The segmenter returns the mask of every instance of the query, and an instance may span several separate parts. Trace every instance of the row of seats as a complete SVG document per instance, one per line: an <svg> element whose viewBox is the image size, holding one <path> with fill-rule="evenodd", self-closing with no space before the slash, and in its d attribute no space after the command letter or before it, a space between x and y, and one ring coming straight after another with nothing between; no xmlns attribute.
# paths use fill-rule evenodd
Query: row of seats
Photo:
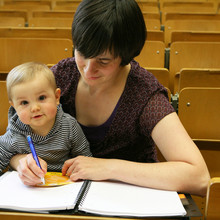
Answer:
<svg viewBox="0 0 220 220"><path fill-rule="evenodd" d="M164 32L164 39L166 47L170 46L172 39L172 33L185 30L185 31L216 32L220 32L220 14L208 13L199 14L197 13L186 13L166 13L166 20L162 26L159 14L149 13L143 13L147 29L151 31L154 30L158 31L163 30ZM23 27L27 26L30 27L71 27L74 14L74 11L36 11L36 9L29 11L15 9L11 10L1 9L0 7L0 27L4 26Z"/></svg>
<svg viewBox="0 0 220 220"><path fill-rule="evenodd" d="M218 8L219 6L218 1L212 0L207 1L203 0L198 1L173 1L163 1L165 0L161 1L147 0L149 1L137 1L142 11L142 12L159 13L161 12L164 16L167 12L182 12L186 11L195 12L211 12L215 13L218 12ZM33 8L33 6L41 10L43 9L50 10L76 10L76 9L81 1L82 0L46 0L42 1L20 0L1 0L0 6L3 8L8 9L13 9L18 8L22 9L24 8L28 9L28 10Z"/></svg>
<svg viewBox="0 0 220 220"><path fill-rule="evenodd" d="M0 29L0 47L2 48L2 52L0 55L0 72L5 73L9 71L15 66L25 61L36 60L48 64L53 64L64 58L69 57L73 55L73 47L71 39L71 29L37 29L33 28L29 29L29 32L23 32L23 29L12 29L13 28L6 29ZM165 49L165 43L159 40L147 40L141 53L138 57L134 58L140 63L140 65L146 68L165 68L169 69L169 84L164 85L169 88L172 94L175 94L180 91L178 87L179 83L179 78L181 69L186 68L191 68L220 69L220 42L205 42L183 41L179 41L172 43L169 49ZM62 35L55 37L55 32L62 33ZM20 30L21 35L15 36L16 30L18 34ZM48 33L47 37L41 33ZM20 51L20 53L13 53L16 52ZM38 32L42 34L37 35ZM4 34L2 33L6 30Z"/></svg>
<svg viewBox="0 0 220 220"><path fill-rule="evenodd" d="M220 162L219 158L220 154L219 147L220 139L218 126L220 123L219 108L220 110L220 51L220 32L219 28L220 14L216 14L217 10L218 0L213 0L216 11L196 12L188 9L187 13L167 12L161 8L164 3L172 0L148 0L151 2L156 2L157 6L157 12L150 11L153 7L148 6L143 13L145 17L148 30L148 38L142 53L136 59L140 64L154 74L164 86L168 89L171 102L176 109L183 124L199 148L208 166L211 177L220 176ZM0 28L0 46L3 50L1 54L6 57L0 57L0 79L4 79L8 71L15 66L21 63L35 59L51 65L58 62L61 59L72 55L71 28L38 28L24 27L22 28ZM47 16L57 13L57 17L68 15L71 21L73 16L73 11L58 11L52 10L32 12L33 10L26 11L20 10L24 17L25 25L27 25L30 18L40 14L47 14ZM205 206L213 207L211 200L203 198L193 197L203 214L205 215ZM219 179L211 179L209 189L214 188ZM1 119L1 127L7 124L7 117ZM0 109L6 112L9 106L10 105L0 103L0 105L6 107ZM4 98L0 98L0 102L7 99L6 92ZM200 2L210 2L207 0L192 0ZM0 95L4 95L3 90L0 86ZM22 56L17 51L26 51ZM220 200L215 200L214 203L220 204ZM6 12L6 9L0 9L0 12ZM208 191L208 195L212 196L212 191ZM5 87L5 81L0 83ZM142 3L147 0L138 0ZM30 56L38 54L35 58ZM37 43L33 46L31 42ZM24 42L23 46L20 39ZM13 48L9 49L10 44ZM47 20L56 20L53 18ZM175 95L177 91L179 95ZM12 9L9 11L16 11Z"/></svg>

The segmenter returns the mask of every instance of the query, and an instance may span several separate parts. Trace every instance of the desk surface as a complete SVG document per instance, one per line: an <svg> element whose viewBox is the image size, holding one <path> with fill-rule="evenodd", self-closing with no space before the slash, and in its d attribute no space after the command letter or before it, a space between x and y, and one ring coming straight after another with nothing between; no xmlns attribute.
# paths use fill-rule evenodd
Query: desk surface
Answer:
<svg viewBox="0 0 220 220"><path fill-rule="evenodd" d="M118 219L129 220L137 220L137 218L130 218L108 217L102 216L86 215L80 214L78 215L69 213L66 211L62 213L56 214L52 214L32 213L23 212L5 211L0 211L0 219L3 220L55 220L67 220L71 219L80 220L114 220ZM198 217L202 216L202 214L193 200L190 195L186 194L186 200L182 200L184 206L187 212L187 215L183 217L172 217L166 218L168 217L159 218L154 217L143 218L139 218L148 220L155 219L159 220L160 219L186 219L190 219L190 217Z"/></svg>

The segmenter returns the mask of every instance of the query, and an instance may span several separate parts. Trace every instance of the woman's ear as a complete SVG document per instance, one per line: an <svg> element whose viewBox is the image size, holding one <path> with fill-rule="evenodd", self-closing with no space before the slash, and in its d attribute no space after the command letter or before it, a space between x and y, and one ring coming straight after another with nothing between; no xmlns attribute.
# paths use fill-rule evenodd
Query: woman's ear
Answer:
<svg viewBox="0 0 220 220"><path fill-rule="evenodd" d="M62 89L58 88L55 90L55 96L57 105L61 104L60 103L60 100L61 90Z"/></svg>

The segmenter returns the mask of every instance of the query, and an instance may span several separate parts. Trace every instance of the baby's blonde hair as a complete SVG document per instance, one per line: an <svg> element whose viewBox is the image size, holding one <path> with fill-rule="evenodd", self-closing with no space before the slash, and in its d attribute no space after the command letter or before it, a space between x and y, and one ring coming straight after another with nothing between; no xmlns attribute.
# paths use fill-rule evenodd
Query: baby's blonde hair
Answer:
<svg viewBox="0 0 220 220"><path fill-rule="evenodd" d="M34 79L37 75L42 74L47 78L51 85L54 90L57 88L55 78L53 73L45 64L37 62L29 62L22 64L15 67L9 72L6 81L7 81L6 86L7 84L7 91L9 100L11 101L12 97L11 96L11 88L16 85Z"/></svg>

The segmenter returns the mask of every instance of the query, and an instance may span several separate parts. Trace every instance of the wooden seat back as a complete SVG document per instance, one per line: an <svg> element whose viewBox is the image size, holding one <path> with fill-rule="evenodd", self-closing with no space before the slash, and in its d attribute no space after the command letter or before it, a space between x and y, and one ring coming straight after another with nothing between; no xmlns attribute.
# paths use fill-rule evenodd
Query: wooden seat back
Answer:
<svg viewBox="0 0 220 220"><path fill-rule="evenodd" d="M147 40L139 56L135 57L135 60L143 67L164 67L165 59L165 43L161 41L149 41Z"/></svg>
<svg viewBox="0 0 220 220"><path fill-rule="evenodd" d="M201 31L205 32L214 31L219 31L220 33L220 20L214 20L210 22L210 20L198 20L200 19L192 20L187 20L183 19L185 20L167 20L165 23L165 42L167 47L169 47L171 42L171 36L172 32L177 31Z"/></svg>
<svg viewBox="0 0 220 220"><path fill-rule="evenodd" d="M25 19L22 17L0 17L0 27L25 27Z"/></svg>
<svg viewBox="0 0 220 220"><path fill-rule="evenodd" d="M219 112L220 106L220 88L189 87L181 90L179 95L179 99L178 114L181 121L183 125L193 140L207 140L220 141L220 131L219 133L220 116Z"/></svg>
<svg viewBox="0 0 220 220"><path fill-rule="evenodd" d="M68 18L64 17L60 18L40 17L33 17L29 19L28 26L31 27L67 27L71 28L72 26L72 24L73 18Z"/></svg>
<svg viewBox="0 0 220 220"><path fill-rule="evenodd" d="M176 93L178 89L179 79L179 72L180 72L182 68L216 68L216 69L220 68L220 42L175 42L171 44L170 49L169 67L170 75L170 85L171 91L174 95Z"/></svg>
<svg viewBox="0 0 220 220"><path fill-rule="evenodd" d="M161 7L162 17L162 24L164 24L166 15L168 13L216 13L216 9L217 10L214 3L212 2L179 2L175 1L173 2L164 2L162 9Z"/></svg>
<svg viewBox="0 0 220 220"><path fill-rule="evenodd" d="M205 220L211 220L220 219L220 183L220 177L213 177L209 182L209 184L207 190L206 200L205 215Z"/></svg>
<svg viewBox="0 0 220 220"><path fill-rule="evenodd" d="M72 40L71 28L65 28L61 27L57 28L51 27L21 27L16 28L8 27L0 27L0 38L62 38Z"/></svg>
<svg viewBox="0 0 220 220"><path fill-rule="evenodd" d="M180 71L179 87L178 92L180 92L183 88L190 87L219 87L220 89L220 69L212 69L190 68L185 68Z"/></svg>
<svg viewBox="0 0 220 220"><path fill-rule="evenodd" d="M3 135L6 131L6 130L8 123L8 110L10 106L8 99L6 87L6 81L0 81L0 107L1 105L0 112L1 117L0 124L0 135Z"/></svg>
<svg viewBox="0 0 220 220"><path fill-rule="evenodd" d="M220 31L183 31L177 30L179 31L173 31L171 34L171 45L173 42L180 41L192 41L209 42L220 42Z"/></svg>
<svg viewBox="0 0 220 220"><path fill-rule="evenodd" d="M9 71L16 66L25 62L34 61L42 62L46 64L51 63L56 63L62 59L72 56L73 51L72 50L72 41L68 39L50 38L0 38L0 46L1 50L0 57L0 71Z"/></svg>

